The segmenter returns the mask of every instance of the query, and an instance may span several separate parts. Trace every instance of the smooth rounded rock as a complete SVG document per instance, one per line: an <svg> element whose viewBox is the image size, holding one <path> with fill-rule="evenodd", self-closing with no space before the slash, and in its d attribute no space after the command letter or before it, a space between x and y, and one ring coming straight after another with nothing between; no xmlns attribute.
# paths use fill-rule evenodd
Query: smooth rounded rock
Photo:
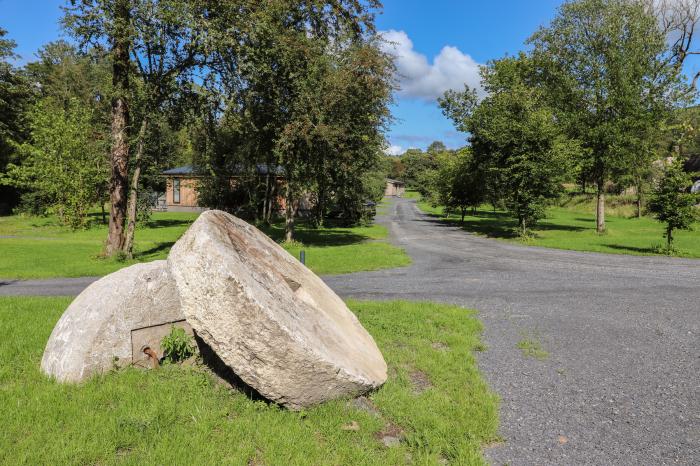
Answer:
<svg viewBox="0 0 700 466"><path fill-rule="evenodd" d="M184 320L181 309L176 285L168 270L166 261L155 261L150 263L138 264L125 268L106 276L90 285L71 303L54 328L47 344L41 363L42 371L62 382L79 382L95 374L108 371L116 366L120 367L133 363L132 331Z"/></svg>
<svg viewBox="0 0 700 466"><path fill-rule="evenodd" d="M177 282L184 314L189 323L225 364L229 366L243 381L268 399L293 409L298 409L340 397L355 396L381 386L386 380L387 366L373 339L346 305L324 282L268 237L250 224L222 211L207 211L202 214L171 250L168 260L171 272Z"/></svg>

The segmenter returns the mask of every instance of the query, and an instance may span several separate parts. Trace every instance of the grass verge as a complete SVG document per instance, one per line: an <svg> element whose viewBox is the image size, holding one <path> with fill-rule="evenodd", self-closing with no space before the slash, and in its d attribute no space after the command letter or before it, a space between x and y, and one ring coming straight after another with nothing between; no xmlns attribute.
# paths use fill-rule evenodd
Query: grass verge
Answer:
<svg viewBox="0 0 700 466"><path fill-rule="evenodd" d="M91 276L102 276L134 263L166 258L171 247L196 218L198 214L186 213L154 213L150 222L136 231L135 261L118 261L99 257L107 234L106 226L97 226L87 230L73 231L59 225L54 217L43 218L18 216L0 217L0 250L2 257L0 264L0 278L18 279ZM299 249L306 249L307 266L317 274L335 274L397 267L410 264L410 259L403 250L382 240L388 235L386 229L378 225L352 228L327 228L313 229L300 225L297 238L302 244L285 245L286 250L298 257ZM267 233L277 240L283 238L280 224L266 229Z"/></svg>
<svg viewBox="0 0 700 466"><path fill-rule="evenodd" d="M205 370L195 367L172 366L145 372L134 369L119 370L78 385L60 385L42 376L38 365L51 329L70 300L65 298L0 298L0 325L6 336L0 340L0 353L4 355L0 370L0 415L4 422L0 434L0 464L319 464L383 465L388 464L483 464L481 446L496 440L498 398L488 390L478 371L472 351L479 346L481 325L472 312L458 307L426 303L392 302L350 302L351 307L380 346L389 366L389 381L364 403L371 409L358 409L355 404L341 400L301 412L291 412L250 398L216 383ZM401 439L389 448L380 439L389 433Z"/></svg>
<svg viewBox="0 0 700 466"><path fill-rule="evenodd" d="M517 232L517 222L506 213L501 211L494 211L482 206L475 215L466 215L464 224L460 224L460 216L453 214L445 217L443 207L435 207L423 200L418 200L418 207L426 213L431 214L441 221L460 226L465 230L492 238L536 246L572 250L619 254L644 255L663 255L662 247L665 243L663 236L664 228L662 224L650 217L632 218L620 216L606 215L607 231L603 234L598 234L595 230L595 212L590 210L590 203L568 204L562 207L552 207L547 210L547 217L539 222L532 232L533 236L524 241L519 238ZM678 231L674 233L674 245L680 257L700 258L700 223L691 231Z"/></svg>

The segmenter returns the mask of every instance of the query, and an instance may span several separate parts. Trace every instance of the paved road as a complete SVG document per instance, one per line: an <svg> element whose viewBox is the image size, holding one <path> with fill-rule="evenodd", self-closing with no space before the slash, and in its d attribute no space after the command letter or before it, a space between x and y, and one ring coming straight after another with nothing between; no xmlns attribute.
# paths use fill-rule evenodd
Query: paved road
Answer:
<svg viewBox="0 0 700 466"><path fill-rule="evenodd" d="M20 296L24 295L33 296L74 296L78 294L85 288L100 277L81 277L77 278L64 278L33 280L0 279L0 296Z"/></svg>
<svg viewBox="0 0 700 466"><path fill-rule="evenodd" d="M400 199L392 203L389 214L380 220L388 225L393 243L405 248L414 261L411 267L325 278L341 296L372 299L404 299L444 301L478 309L486 330L483 338L489 349L478 357L480 366L492 388L501 396L501 434L506 442L484 452L493 464L598 464L700 464L700 261L593 254L523 247L472 236L418 212L412 201ZM23 282L0 286L1 294L74 294L92 279L73 279L44 282ZM515 345L525 337L539 340L550 357L542 361L525 357Z"/></svg>
<svg viewBox="0 0 700 466"><path fill-rule="evenodd" d="M700 464L700 261L582 253L518 246L468 235L418 212L412 200L397 200L386 220L394 242L405 248L415 262L408 268L326 278L327 282L341 295L371 299L407 299L444 301L478 309L486 328L484 338L489 349L479 357L480 366L492 388L502 397L501 434L506 442L485 452L494 464L526 465L543 464L630 464ZM540 340L550 357L544 361L524 357L515 345L526 336Z"/></svg>

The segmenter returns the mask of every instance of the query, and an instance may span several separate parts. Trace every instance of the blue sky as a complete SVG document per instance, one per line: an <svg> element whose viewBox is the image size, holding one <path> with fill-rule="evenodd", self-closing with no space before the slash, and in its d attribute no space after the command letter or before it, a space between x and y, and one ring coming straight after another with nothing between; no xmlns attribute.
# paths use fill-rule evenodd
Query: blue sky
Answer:
<svg viewBox="0 0 700 466"><path fill-rule="evenodd" d="M552 18L561 0L502 0L495 2L472 0L385 0L383 13L377 17L378 30L386 31L394 46L400 73L398 77L402 90L397 93L393 113L396 119L387 137L396 152L411 147L425 148L432 140L443 140L450 148L464 145L464 135L457 133L449 120L444 119L434 99L448 88L462 88L465 81L473 85L478 85L477 66L489 60L518 52L529 35ZM61 15L60 6L64 4L64 0L0 0L0 24L18 44L17 52L22 56L22 62L30 61L41 44L61 37L58 21Z"/></svg>

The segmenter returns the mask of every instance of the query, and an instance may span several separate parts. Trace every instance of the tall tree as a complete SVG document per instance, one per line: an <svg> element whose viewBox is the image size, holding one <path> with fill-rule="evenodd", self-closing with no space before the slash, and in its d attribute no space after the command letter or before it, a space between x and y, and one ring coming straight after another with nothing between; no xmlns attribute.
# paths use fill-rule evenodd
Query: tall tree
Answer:
<svg viewBox="0 0 700 466"><path fill-rule="evenodd" d="M111 171L110 194L110 220L105 254L112 255L119 251L132 255L138 187L142 158L149 126L149 117L152 113L162 111L161 107L183 83L188 83L189 73L201 55L200 46L204 36L204 28L201 23L206 16L198 2L169 0L70 0L65 10L64 25L83 44L109 48L112 65ZM136 140L136 152L131 181L129 177L131 143ZM134 134L131 119L137 117L138 131Z"/></svg>
<svg viewBox="0 0 700 466"><path fill-rule="evenodd" d="M214 179L226 180L233 174L226 171L254 168L261 161L268 167L280 168L284 176L286 231L287 240L293 238L295 219L302 195L314 193L319 205L327 205L328 197L343 183L346 190L355 185L361 172L354 169L376 155L375 145L387 115L386 104L390 95L386 68L391 64L379 50L374 32L373 11L378 5L377 1L341 0L315 0L308 2L276 0L263 3L219 4L215 20L217 33L213 43L214 57L211 68L215 76L207 81L220 96L220 111L226 114L227 131L235 145L227 156L210 151L208 169ZM270 183L269 176L264 185L263 218L269 218L276 183ZM228 196L226 184L216 183L212 187L220 197ZM364 144L357 143L364 137Z"/></svg>
<svg viewBox="0 0 700 466"><path fill-rule="evenodd" d="M571 136L581 141L584 162L597 186L596 228L599 233L605 230L605 184L627 173L630 164L648 163L645 155L643 160L628 160L632 154L646 154L640 150L657 136L657 130L673 105L681 96L678 69L667 57L668 51L665 34L660 28L657 18L651 14L642 2L623 0L577 0L564 3L550 25L541 29L530 38L541 82L550 84L547 95L557 112L557 121L566 126Z"/></svg>
<svg viewBox="0 0 700 466"><path fill-rule="evenodd" d="M463 97L453 103L454 92L439 101L448 116L463 117L465 121L458 121L458 126L468 130L477 167L489 176L497 177L501 191L500 195L509 211L517 218L521 235L526 235L529 228L543 217L547 203L559 195L571 152L577 146L563 134L551 109L547 106L544 89L534 84L532 60L523 54L518 57L497 60L482 68L482 85L489 95L480 102L476 101L474 93L468 90Z"/></svg>
<svg viewBox="0 0 700 466"><path fill-rule="evenodd" d="M15 47L15 42L6 38L6 31L0 28L0 175L4 172L8 164L17 160L17 145L24 141L28 134L28 129L24 115L31 100L32 94L28 82L16 68L11 64L10 60L17 57L13 51ZM14 186L0 184L0 215L9 213L19 200L19 193Z"/></svg>
<svg viewBox="0 0 700 466"><path fill-rule="evenodd" d="M88 212L101 197L107 170L104 154L104 140L99 132L94 131L92 110L77 99L66 101L50 97L38 101L29 113L31 138L20 146L20 164L9 164L7 176L1 177L4 181L32 193L35 198L42 198L41 206L50 208L66 224L74 228L80 228L89 225Z"/></svg>

